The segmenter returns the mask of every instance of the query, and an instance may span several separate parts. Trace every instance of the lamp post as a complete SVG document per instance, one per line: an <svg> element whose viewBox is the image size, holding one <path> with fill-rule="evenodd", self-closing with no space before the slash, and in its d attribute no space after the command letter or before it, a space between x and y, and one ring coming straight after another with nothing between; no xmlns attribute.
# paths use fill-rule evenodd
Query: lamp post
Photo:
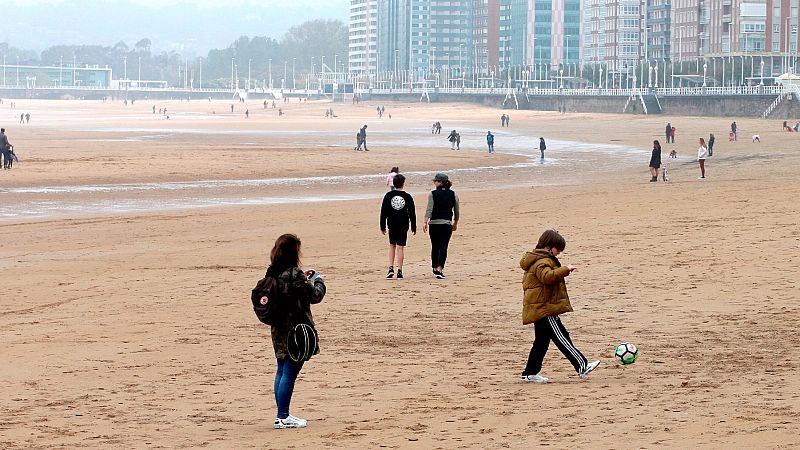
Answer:
<svg viewBox="0 0 800 450"><path fill-rule="evenodd" d="M459 45L459 75L462 80L461 88L462 87L463 89L464 85L463 71L462 56L462 50L465 44L461 43Z"/></svg>
<svg viewBox="0 0 800 450"><path fill-rule="evenodd" d="M20 58L21 57L17 56L16 75L16 86L19 86L19 72Z"/></svg>
<svg viewBox="0 0 800 450"><path fill-rule="evenodd" d="M762 58L760 62L760 86L763 86L763 76L764 66L763 55Z"/></svg>
<svg viewBox="0 0 800 450"><path fill-rule="evenodd" d="M293 57L293 80L292 89L295 90L296 90L296 57Z"/></svg>
<svg viewBox="0 0 800 450"><path fill-rule="evenodd" d="M395 65L393 77L393 85L391 86L395 87L397 78L398 67L398 63L399 49L395 49Z"/></svg>
<svg viewBox="0 0 800 450"><path fill-rule="evenodd" d="M60 56L59 76L59 87L62 87L63 83L63 56ZM2 83L5 84L5 83L6 82ZM5 66L5 61L4 64Z"/></svg>
<svg viewBox="0 0 800 450"><path fill-rule="evenodd" d="M251 87L251 66L252 58L248 59L248 76L247 87L247 91L249 91Z"/></svg>
<svg viewBox="0 0 800 450"><path fill-rule="evenodd" d="M269 77L269 86L271 90L273 87L272 67L272 58L270 58L268 59L268 63L269 69L268 67Z"/></svg>
<svg viewBox="0 0 800 450"><path fill-rule="evenodd" d="M4 53L3 58L3 86L7 85L6 84L6 56Z"/></svg>
<svg viewBox="0 0 800 450"><path fill-rule="evenodd" d="M285 60L284 69L284 75L283 79L282 88L287 88L288 86L287 80L288 72L288 62L289 61Z"/></svg>
<svg viewBox="0 0 800 450"><path fill-rule="evenodd" d="M138 59L138 78L139 84L141 81L141 56L139 56Z"/></svg>
<svg viewBox="0 0 800 450"><path fill-rule="evenodd" d="M234 83L234 65L235 57L232 57L231 60L231 90L235 90Z"/></svg>
<svg viewBox="0 0 800 450"><path fill-rule="evenodd" d="M73 83L73 87L75 87L77 82L76 79L76 74L77 76L76 69L76 56L77 55L73 54L73 75L72 79Z"/></svg>
<svg viewBox="0 0 800 450"><path fill-rule="evenodd" d="M707 69L707 64L704 60L703 69L703 85L701 86L706 87L707 85L706 81Z"/></svg>
<svg viewBox="0 0 800 450"><path fill-rule="evenodd" d="M128 79L127 74L127 56L125 56L124 59L124 79L126 80Z"/></svg>
<svg viewBox="0 0 800 450"><path fill-rule="evenodd" d="M337 59L338 61L338 54L334 54L334 67L333 65L334 71L334 78L336 78L336 73L338 70Z"/></svg>
<svg viewBox="0 0 800 450"><path fill-rule="evenodd" d="M599 78L598 83L601 90L603 87L603 68L601 65L599 68Z"/></svg>
<svg viewBox="0 0 800 450"><path fill-rule="evenodd" d="M201 57L199 57L198 73L199 83L199 89L202 90L202 66L203 58Z"/></svg>

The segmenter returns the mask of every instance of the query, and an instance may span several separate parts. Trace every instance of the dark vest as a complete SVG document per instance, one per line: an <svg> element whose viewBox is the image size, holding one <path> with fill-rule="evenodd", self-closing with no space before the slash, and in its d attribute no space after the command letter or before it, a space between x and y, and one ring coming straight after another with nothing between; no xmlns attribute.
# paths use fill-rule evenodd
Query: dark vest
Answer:
<svg viewBox="0 0 800 450"><path fill-rule="evenodd" d="M455 194L453 191L442 188L432 191L433 200L433 207L432 214L430 219L433 220L437 219L452 220L453 216L453 209L455 206L456 201Z"/></svg>

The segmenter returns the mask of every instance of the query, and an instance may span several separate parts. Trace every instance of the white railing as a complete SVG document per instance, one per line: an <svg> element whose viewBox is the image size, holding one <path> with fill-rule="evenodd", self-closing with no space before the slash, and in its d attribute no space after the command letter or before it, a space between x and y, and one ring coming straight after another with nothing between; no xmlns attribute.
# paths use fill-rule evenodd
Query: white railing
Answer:
<svg viewBox="0 0 800 450"><path fill-rule="evenodd" d="M744 86L740 87L693 87L671 88L651 88L609 89L587 88L574 89L542 88L514 89L519 93L525 93L531 96L544 95L551 96L555 95L562 96L627 96L651 93L663 97L675 96L730 95L778 95L786 93L791 89L796 89L795 86ZM504 87L497 87L493 88L428 88L428 92L444 94L486 95L507 95L508 89ZM376 95L391 94L418 94L424 90L420 88L411 89L407 88L358 89L357 93L364 94L371 93Z"/></svg>
<svg viewBox="0 0 800 450"><path fill-rule="evenodd" d="M647 106L643 97L641 93L641 91L639 91L638 94L639 99L642 105L643 110L645 115L649 115L648 114Z"/></svg>

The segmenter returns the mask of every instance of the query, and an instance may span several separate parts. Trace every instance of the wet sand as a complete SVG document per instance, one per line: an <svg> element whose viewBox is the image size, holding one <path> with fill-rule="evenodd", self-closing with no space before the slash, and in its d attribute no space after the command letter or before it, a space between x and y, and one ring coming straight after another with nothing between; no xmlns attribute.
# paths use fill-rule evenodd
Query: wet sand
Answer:
<svg viewBox="0 0 800 450"><path fill-rule="evenodd" d="M325 103L289 104L286 118L250 106L251 118L218 114L228 104L168 103L171 120L150 118L151 104L19 101L17 111L31 109L31 125L6 125L23 163L0 178L3 199L76 205L73 211L0 219L0 327L4 344L0 380L0 447L14 447L413 448L650 447L790 447L794 443L800 408L797 290L800 244L797 170L800 165L799 135L780 132L780 121L739 120L740 142L727 142L728 119L511 112L511 128L498 129L500 111L471 105L385 105L393 119L373 117L376 104L333 105L340 118L324 120ZM315 310L323 352L305 366L298 382L291 412L310 421L305 430L272 430L274 361L267 328L258 323L248 305L249 289L262 274L273 239L283 232L297 232L304 241L304 263L328 275L329 295ZM557 227L568 239L562 261L579 267L567 281L575 312L562 317L577 346L590 358L604 361L588 380L579 380L554 347L544 362L548 385L526 385L518 380L533 337L532 329L521 325L520 257L546 227ZM427 235L410 237L404 280L384 280L386 243L377 226L383 172L394 164L411 173L409 188L423 209L431 172L449 170L462 200L462 222L452 242L446 280L434 280L429 272ZM660 138L667 120L676 126L679 158L671 163L671 183L647 183L650 141ZM696 180L696 136L718 135L706 182ZM614 364L612 346L627 339L640 345L640 360L628 368ZM369 123L371 152L356 154L346 136ZM305 200L362 194L366 200L268 204L267 199L290 195ZM461 152L449 151L446 129L467 130ZM113 205L149 197L152 208L127 212ZM440 147L432 149L429 124L439 119L444 127ZM548 165L536 163L538 135L548 138ZM497 156L485 155L484 128L497 134ZM168 189L164 185L212 180L225 186ZM155 183L158 189L119 191L120 184ZM305 183L240 182L282 178L312 178ZM206 200L206 207L161 208ZM578 148L570 142L597 144L598 152ZM84 208L92 202L107 202L112 208ZM757 132L764 142L752 145L748 136ZM112 185L110 194L86 187Z"/></svg>

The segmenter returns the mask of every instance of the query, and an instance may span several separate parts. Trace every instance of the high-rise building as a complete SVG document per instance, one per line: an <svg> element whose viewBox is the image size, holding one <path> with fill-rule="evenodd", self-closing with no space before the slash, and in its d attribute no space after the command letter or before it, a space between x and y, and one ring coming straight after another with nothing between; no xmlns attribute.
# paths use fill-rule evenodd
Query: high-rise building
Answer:
<svg viewBox="0 0 800 450"><path fill-rule="evenodd" d="M644 18L644 2L640 0L584 0L583 21L583 55L585 63L594 64L603 64L611 73L628 72L642 60L650 57L649 48L644 44L651 39L645 36L647 31Z"/></svg>
<svg viewBox="0 0 800 450"><path fill-rule="evenodd" d="M645 19L648 53L649 59L657 61L663 61L671 58L670 50L671 36L671 0L646 0Z"/></svg>
<svg viewBox="0 0 800 450"><path fill-rule="evenodd" d="M580 38L581 24L581 0L500 0L500 66L543 65L557 66L563 64L577 64L581 57L581 42Z"/></svg>
<svg viewBox="0 0 800 450"><path fill-rule="evenodd" d="M473 28L473 34L472 38L473 46L473 63L476 73L488 73L488 66L496 67L499 63L499 46L500 38L499 34L500 20L500 0L473 0L473 10L472 14Z"/></svg>
<svg viewBox="0 0 800 450"><path fill-rule="evenodd" d="M377 68L377 31L378 23L377 6L378 0L351 0L349 30L349 71L355 73L374 73Z"/></svg>
<svg viewBox="0 0 800 450"><path fill-rule="evenodd" d="M798 36L798 28L800 8L800 0L767 0L766 38L765 45L765 50L778 55L780 62L773 61L772 73L787 73L791 67L796 66L798 47L800 43Z"/></svg>

